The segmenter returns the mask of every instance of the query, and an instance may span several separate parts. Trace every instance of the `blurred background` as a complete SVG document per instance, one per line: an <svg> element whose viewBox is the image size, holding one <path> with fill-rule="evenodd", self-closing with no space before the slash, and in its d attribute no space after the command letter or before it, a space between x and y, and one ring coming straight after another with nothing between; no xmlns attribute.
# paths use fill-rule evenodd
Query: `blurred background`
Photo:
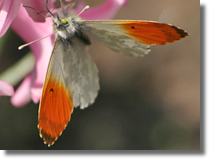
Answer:
<svg viewBox="0 0 210 160"><path fill-rule="evenodd" d="M128 5L119 11L115 19L142 20L149 20L172 24L186 30L190 36L174 43L161 46L152 46L150 53L142 58L130 57L125 56L112 51L96 40L92 39L92 44L88 50L98 67L100 79L100 90L96 102L85 110L74 109L71 120L67 127L54 145L49 148L43 142L39 136L39 132L37 128L38 118L38 105L32 102L21 108L16 108L11 105L10 101L10 97L0 97L0 149L53 149L92 150L200 150L200 1L196 0L128 0ZM5 70L21 59L29 50L18 51L17 47L24 43L11 29L7 36L6 43L1 47L0 62L0 74ZM82 0L91 7L102 3L106 0Z"/></svg>

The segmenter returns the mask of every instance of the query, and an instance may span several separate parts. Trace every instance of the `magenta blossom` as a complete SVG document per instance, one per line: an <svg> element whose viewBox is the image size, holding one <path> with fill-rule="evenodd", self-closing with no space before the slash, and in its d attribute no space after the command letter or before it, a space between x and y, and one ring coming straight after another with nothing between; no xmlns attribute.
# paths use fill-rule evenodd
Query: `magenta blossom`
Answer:
<svg viewBox="0 0 210 160"><path fill-rule="evenodd" d="M9 17L4 18L4 22L0 21L0 37L4 34L10 25L11 24L12 29L27 43L32 41L43 37L52 33L53 32L52 21L51 17L45 19L39 15L33 10L29 8L24 8L23 5L32 7L38 9L36 10L45 11L46 1L40 0L14 0L19 4L14 4L12 0L4 0L4 2L9 1L11 6L6 11L7 15L12 15ZM13 105L19 107L24 105L28 103L32 99L36 103L38 103L40 99L47 68L53 45L54 40L54 36L52 36L32 44L31 43L30 47L34 54L36 62L34 68L26 77L18 88L14 95L12 96L11 101ZM113 18L120 8L121 7L126 4L127 0L107 0L104 4L90 9L83 13L81 16L82 19L90 20L99 19L108 19ZM78 3L74 12L77 13L80 11L84 5L83 3ZM2 1L0 0L0 8L2 11ZM0 11L0 19L3 19L1 13ZM2 82L0 80L0 88ZM43 23L37 23L41 21ZM1 88L0 90L0 96L1 94ZM12 6L14 7L12 10ZM71 1L67 0L65 1Z"/></svg>

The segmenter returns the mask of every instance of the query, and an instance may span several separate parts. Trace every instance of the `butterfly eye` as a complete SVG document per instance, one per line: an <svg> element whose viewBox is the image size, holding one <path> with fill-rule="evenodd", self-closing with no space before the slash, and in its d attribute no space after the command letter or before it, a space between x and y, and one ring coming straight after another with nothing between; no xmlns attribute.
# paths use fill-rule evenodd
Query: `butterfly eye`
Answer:
<svg viewBox="0 0 210 160"><path fill-rule="evenodd" d="M62 24L66 25L66 24L70 23L65 19L61 19Z"/></svg>

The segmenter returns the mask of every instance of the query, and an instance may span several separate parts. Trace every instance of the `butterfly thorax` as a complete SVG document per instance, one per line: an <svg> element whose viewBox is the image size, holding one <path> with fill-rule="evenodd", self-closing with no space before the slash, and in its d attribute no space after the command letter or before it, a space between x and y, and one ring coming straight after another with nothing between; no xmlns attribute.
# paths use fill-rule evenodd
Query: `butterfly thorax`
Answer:
<svg viewBox="0 0 210 160"><path fill-rule="evenodd" d="M53 20L54 24L54 28L57 32L57 34L61 37L65 39L67 39L71 37L75 34L76 31L75 22L71 22L73 18L74 17L65 18L61 19L57 16L55 16L55 18Z"/></svg>

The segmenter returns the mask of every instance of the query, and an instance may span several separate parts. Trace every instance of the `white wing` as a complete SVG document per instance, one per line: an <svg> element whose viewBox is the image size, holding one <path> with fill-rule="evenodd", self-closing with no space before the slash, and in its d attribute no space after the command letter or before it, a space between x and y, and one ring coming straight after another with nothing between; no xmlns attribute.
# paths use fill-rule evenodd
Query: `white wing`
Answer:
<svg viewBox="0 0 210 160"><path fill-rule="evenodd" d="M63 72L64 78L65 83L73 98L73 101L74 107L80 106L81 109L86 108L86 107L94 102L99 90L99 84L98 71L96 66L92 59L86 51L85 45L76 38L75 37L68 41L63 39L58 36L55 46L54 51L57 54L55 59L59 60L61 58L63 63L60 64ZM63 57L58 57L61 56Z"/></svg>
<svg viewBox="0 0 210 160"><path fill-rule="evenodd" d="M146 45L137 41L132 37L127 34L125 34L123 28L118 26L121 22L125 22L123 21L93 21L77 20L76 22L80 24L84 25L84 29L91 33L93 35L100 40L108 47L113 50L119 53L121 53L130 56L144 56L144 55L149 53L150 51L150 45Z"/></svg>

